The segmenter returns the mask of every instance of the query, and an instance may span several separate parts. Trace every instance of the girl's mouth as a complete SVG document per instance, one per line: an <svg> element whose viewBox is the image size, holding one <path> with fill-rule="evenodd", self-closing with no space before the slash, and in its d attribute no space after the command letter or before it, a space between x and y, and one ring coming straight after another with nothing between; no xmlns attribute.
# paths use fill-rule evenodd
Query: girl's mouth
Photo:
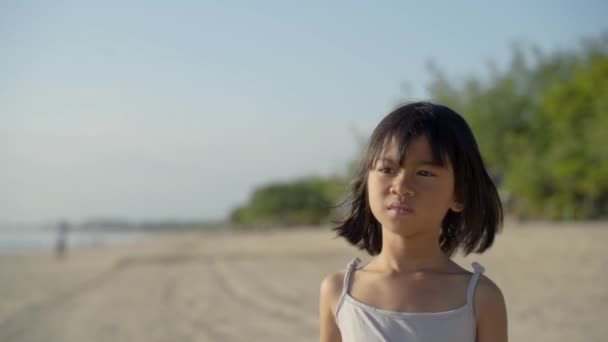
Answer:
<svg viewBox="0 0 608 342"><path fill-rule="evenodd" d="M405 204L401 203L392 203L388 208L389 211L393 212L398 215L405 215L412 214L414 211L411 207Z"/></svg>

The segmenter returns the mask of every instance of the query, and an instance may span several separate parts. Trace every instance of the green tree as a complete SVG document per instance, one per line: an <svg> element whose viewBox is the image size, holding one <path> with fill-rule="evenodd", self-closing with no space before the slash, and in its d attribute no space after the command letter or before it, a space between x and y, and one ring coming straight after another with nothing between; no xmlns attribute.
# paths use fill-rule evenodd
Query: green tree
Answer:
<svg viewBox="0 0 608 342"><path fill-rule="evenodd" d="M503 72L491 67L488 78L470 77L461 82L453 82L437 67L431 66L433 78L429 88L434 101L447 104L463 114L472 127L485 160L504 194L510 194L509 210L521 217L564 219L589 219L608 215L608 159L607 155L608 109L608 33L599 38L588 40L576 51L558 51L547 55L533 47L514 46L510 65Z"/></svg>
<svg viewBox="0 0 608 342"><path fill-rule="evenodd" d="M251 198L245 206L235 209L230 217L232 223L244 225L279 225L283 226L304 225L317 225L328 221L333 207L336 203L344 190L344 180L340 177L332 177L328 178L306 178L287 183L275 183L266 185L255 190Z"/></svg>

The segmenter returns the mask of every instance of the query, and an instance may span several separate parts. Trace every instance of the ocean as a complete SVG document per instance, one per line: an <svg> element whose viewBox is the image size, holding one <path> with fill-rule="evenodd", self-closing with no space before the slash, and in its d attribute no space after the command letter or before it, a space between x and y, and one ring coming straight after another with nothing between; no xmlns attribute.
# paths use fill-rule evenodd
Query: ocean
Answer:
<svg viewBox="0 0 608 342"><path fill-rule="evenodd" d="M5 225L0 227L0 254L17 254L38 251L51 251L57 243L58 238L58 234L57 230L47 228L31 226L9 226ZM142 239L151 233L127 231L123 232L114 230L105 231L101 230L88 231L82 230L75 230L67 232L67 248L76 247L104 245L113 245L134 242Z"/></svg>

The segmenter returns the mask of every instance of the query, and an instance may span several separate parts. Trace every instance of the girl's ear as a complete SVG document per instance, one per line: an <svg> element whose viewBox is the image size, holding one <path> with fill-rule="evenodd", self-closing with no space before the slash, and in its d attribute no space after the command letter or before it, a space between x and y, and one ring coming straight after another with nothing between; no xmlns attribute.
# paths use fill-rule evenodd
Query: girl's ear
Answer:
<svg viewBox="0 0 608 342"><path fill-rule="evenodd" d="M455 200L450 207L450 209L454 212L460 212L464 210L464 204L460 202Z"/></svg>

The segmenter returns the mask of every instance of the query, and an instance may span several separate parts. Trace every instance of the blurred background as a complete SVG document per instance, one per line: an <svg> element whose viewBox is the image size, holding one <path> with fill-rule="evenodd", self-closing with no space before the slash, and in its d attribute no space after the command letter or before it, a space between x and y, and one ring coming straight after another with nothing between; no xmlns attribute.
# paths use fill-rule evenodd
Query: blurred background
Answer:
<svg viewBox="0 0 608 342"><path fill-rule="evenodd" d="M480 260L507 297L511 341L603 341L608 331L602 319L608 316L608 253L604 250L608 238L608 2L588 1L413 2L409 1L170 1L0 1L0 185L0 341L287 341L318 340L318 288L323 275L339 269L361 252L332 237L331 222L338 214L330 209L343 197L362 148L375 125L396 106L406 101L430 100L450 106L465 117L473 129L486 162L498 186L508 216L503 233L488 253L457 258L465 267L472 260Z"/></svg>

